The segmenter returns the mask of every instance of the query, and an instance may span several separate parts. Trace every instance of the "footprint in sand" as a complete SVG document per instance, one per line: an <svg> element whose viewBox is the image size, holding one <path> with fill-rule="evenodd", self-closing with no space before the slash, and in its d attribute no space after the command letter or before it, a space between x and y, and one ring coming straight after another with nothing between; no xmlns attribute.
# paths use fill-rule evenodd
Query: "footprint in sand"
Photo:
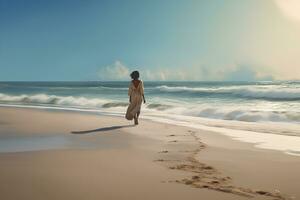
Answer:
<svg viewBox="0 0 300 200"><path fill-rule="evenodd" d="M159 152L157 153L168 153L170 151L164 150Z"/></svg>
<svg viewBox="0 0 300 200"><path fill-rule="evenodd" d="M162 159L158 159L153 161L157 162L164 162L166 160Z"/></svg>
<svg viewBox="0 0 300 200"><path fill-rule="evenodd" d="M186 162L179 164L177 160L174 165L167 167L172 170L180 170L193 173L194 175L190 177L179 180L170 181L168 182L173 182L182 183L197 188L206 188L212 190L248 197L252 197L263 196L271 198L278 200L282 200L293 199L281 194L278 190L274 192L263 190L254 190L237 186L232 185L232 178L228 176L223 176L218 170L211 166L201 162L197 160L194 156L200 151L206 147L206 145L200 141L202 140L195 135L196 131L189 130L186 136L190 136L194 137L199 144L197 150L191 150L179 151L184 152L191 153L187 158ZM159 159L155 161L166 162L170 162L171 160ZM171 143L178 142L178 140L172 140L167 142ZM158 153L166 153L169 151L165 150ZM172 134L167 136L169 137L176 136Z"/></svg>

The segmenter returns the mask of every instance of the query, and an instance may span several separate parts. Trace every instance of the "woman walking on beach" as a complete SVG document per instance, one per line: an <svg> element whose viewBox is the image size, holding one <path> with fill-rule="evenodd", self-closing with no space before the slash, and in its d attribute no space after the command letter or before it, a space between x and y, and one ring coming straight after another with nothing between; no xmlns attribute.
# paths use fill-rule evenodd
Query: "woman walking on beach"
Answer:
<svg viewBox="0 0 300 200"><path fill-rule="evenodd" d="M131 84L130 82L128 93L129 97L129 101L130 103L127 109L126 115L126 119L130 120L134 119L134 124L137 125L138 123L138 119L140 114L141 106L142 102L146 103L145 97L144 94L144 86L142 81L140 80L139 79L139 72L137 71L133 71L130 75L132 79Z"/></svg>

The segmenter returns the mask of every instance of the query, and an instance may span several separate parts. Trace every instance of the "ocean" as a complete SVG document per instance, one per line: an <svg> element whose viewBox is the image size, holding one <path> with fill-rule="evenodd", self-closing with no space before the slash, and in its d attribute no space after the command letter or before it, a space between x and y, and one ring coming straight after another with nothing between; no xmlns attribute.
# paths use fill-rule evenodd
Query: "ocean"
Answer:
<svg viewBox="0 0 300 200"><path fill-rule="evenodd" d="M192 127L207 130L216 133L221 133L241 141L253 143L256 147L280 150L293 155L300 155L300 81L294 81L237 82L158 82L144 81L147 104L143 104L141 117L150 120ZM86 82L0 82L0 106L31 107L42 109L56 109L71 110L83 112L91 112L104 115L124 116L128 103L128 90L129 82L107 82L90 81Z"/></svg>

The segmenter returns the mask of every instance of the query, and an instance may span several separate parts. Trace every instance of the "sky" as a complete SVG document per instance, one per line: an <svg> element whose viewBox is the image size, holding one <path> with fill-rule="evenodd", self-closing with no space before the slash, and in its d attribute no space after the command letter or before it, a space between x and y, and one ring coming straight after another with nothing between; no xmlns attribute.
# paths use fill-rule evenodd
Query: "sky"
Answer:
<svg viewBox="0 0 300 200"><path fill-rule="evenodd" d="M0 0L0 81L80 81L103 80L128 80L131 70L140 70L142 80L179 81L185 80L198 81L244 81L267 80L300 80L300 0L294 0L146 0L16 0Z"/></svg>

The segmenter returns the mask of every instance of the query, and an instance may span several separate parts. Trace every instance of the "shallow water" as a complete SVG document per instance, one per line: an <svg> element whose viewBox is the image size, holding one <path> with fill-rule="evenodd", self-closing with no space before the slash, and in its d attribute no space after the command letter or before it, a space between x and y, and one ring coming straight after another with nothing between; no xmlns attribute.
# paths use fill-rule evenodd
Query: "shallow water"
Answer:
<svg viewBox="0 0 300 200"><path fill-rule="evenodd" d="M32 151L55 150L74 149L78 150L79 149L83 150L90 149L116 149L123 148L128 146L128 135L121 134L120 135L118 131L114 131L113 134L105 134L111 130L117 130L123 127L130 127L128 126L115 126L110 127L102 127L97 129L91 130L72 130L72 132L65 133L61 133L46 135L44 133L27 136L19 136L1 133L0 142L0 153L27 152Z"/></svg>
<svg viewBox="0 0 300 200"><path fill-rule="evenodd" d="M0 141L0 151L1 153L14 152L18 152L35 151L42 150L61 149L65 149L69 146L71 145L71 141L66 137L62 135L57 135L53 136L25 136L11 137L1 138Z"/></svg>

